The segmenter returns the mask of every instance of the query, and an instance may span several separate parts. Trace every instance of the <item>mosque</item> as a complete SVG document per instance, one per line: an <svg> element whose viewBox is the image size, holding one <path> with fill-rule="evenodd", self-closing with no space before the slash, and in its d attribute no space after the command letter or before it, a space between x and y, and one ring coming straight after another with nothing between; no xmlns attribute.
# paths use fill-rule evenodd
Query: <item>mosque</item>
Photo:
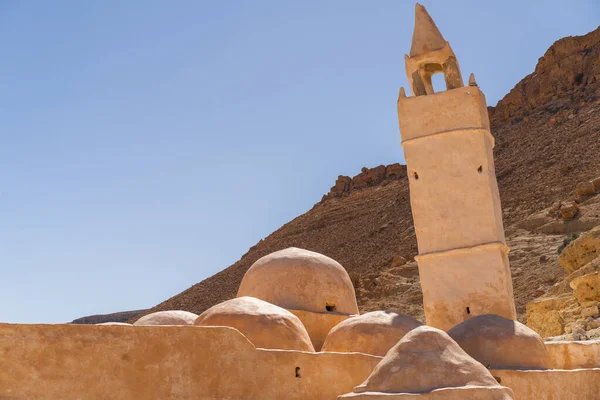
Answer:
<svg viewBox="0 0 600 400"><path fill-rule="evenodd" d="M260 399L467 400L600 399L600 342L544 342L538 334L517 321L493 156L494 139L490 130L485 97L472 75L465 86L454 52L423 6L417 4L412 48L405 59L412 97L401 88L397 107L409 178L411 203L419 251L418 260L426 320L425 325L411 317L384 310L360 315L352 282L343 265L324 255L297 248L282 249L257 260L245 274L235 298L216 305L199 315L183 311L164 311L144 316L134 324L70 325L34 325L0 324L0 399ZM434 92L432 74L443 73L447 90Z"/></svg>

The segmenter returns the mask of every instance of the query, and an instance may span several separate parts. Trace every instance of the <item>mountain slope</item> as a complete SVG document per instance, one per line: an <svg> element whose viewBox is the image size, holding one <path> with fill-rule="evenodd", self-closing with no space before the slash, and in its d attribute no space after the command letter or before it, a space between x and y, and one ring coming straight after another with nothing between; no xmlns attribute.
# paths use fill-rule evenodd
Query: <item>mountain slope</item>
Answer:
<svg viewBox="0 0 600 400"><path fill-rule="evenodd" d="M494 107L489 108L493 134L496 139L496 167L509 245L513 247L510 257L518 311L523 315L525 303L536 297L565 274L556 263L556 248L563 238L518 230L511 227L528 216L549 206L554 201L572 197L576 183L600 176L600 28L584 36L564 38L554 43L538 63L535 71L520 82ZM245 272L257 259L274 251L293 246L320 252L337 260L348 270L356 286L361 312L377 308L387 308L422 318L422 301L416 265L413 261L403 265L402 257L409 261L417 253L405 168L398 165L366 169L354 178L339 177L331 192L309 211L286 224L250 249L238 262L147 311L179 309L200 313L215 304L235 296L239 284Z"/></svg>
<svg viewBox="0 0 600 400"><path fill-rule="evenodd" d="M126 322L131 319L142 315L146 310L135 310L133 311L129 311L119 312L108 314L102 314L87 316L75 319L70 324L96 324L110 322Z"/></svg>

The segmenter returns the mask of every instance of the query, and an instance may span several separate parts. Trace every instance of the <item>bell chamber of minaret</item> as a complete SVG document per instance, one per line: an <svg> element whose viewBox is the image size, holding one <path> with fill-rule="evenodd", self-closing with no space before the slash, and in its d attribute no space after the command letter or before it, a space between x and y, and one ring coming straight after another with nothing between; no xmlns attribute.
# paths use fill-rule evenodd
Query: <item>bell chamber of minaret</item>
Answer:
<svg viewBox="0 0 600 400"><path fill-rule="evenodd" d="M495 314L511 319L516 319L516 314L501 209L493 156L494 139L491 135L485 97L471 74L468 85L464 85L457 59L450 45L443 37L424 7L417 4L413 39L410 54L405 56L406 72L413 96L407 97L402 87L398 101L398 112L400 129L409 178L411 204L419 251L418 262L427 325L446 330L476 315ZM435 93L432 83L432 74L444 74L446 90Z"/></svg>

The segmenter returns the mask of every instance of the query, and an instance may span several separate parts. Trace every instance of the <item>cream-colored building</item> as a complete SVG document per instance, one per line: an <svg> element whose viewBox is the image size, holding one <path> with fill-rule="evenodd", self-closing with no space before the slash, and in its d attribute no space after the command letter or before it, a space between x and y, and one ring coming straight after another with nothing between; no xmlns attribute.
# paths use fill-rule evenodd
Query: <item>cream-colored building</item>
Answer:
<svg viewBox="0 0 600 400"><path fill-rule="evenodd" d="M492 155L493 144L483 96L473 80L464 88L456 58L424 9L417 4L415 35L407 69L415 97L400 96L398 109L410 180L411 197L420 253L419 266L428 327L409 317L385 310L359 315L353 284L343 266L328 256L292 247L266 255L249 268L239 288L238 297L215 305L198 316L189 312L173 310L149 314L132 325L28 325L0 323L0 399L37 400L163 400L167 399L306 400L362 399L367 400L527 400L600 399L600 341L544 343L538 334L513 319L515 312ZM434 94L430 74L444 72L448 90Z"/></svg>
<svg viewBox="0 0 600 400"><path fill-rule="evenodd" d="M475 315L496 314L511 319L516 318L512 284L502 219L499 194L495 175L493 153L494 139L491 135L485 97L472 76L468 85L464 86L456 56L423 6L417 5L414 33L410 55L405 56L407 76L414 95L408 98L402 88L398 101L398 113L403 147L407 164L411 204L419 251L418 261L427 325L446 330ZM432 82L432 74L444 74L446 90L435 94Z"/></svg>

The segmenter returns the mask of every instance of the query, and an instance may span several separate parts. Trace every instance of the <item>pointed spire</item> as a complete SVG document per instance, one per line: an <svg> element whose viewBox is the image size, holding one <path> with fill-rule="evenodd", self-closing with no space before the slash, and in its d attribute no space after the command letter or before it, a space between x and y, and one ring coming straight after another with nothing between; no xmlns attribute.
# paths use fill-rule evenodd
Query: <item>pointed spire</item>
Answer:
<svg viewBox="0 0 600 400"><path fill-rule="evenodd" d="M415 24L411 49L410 52L410 57L414 57L435 50L441 49L446 45L446 41L442 35L426 9L417 2L415 10Z"/></svg>
<svg viewBox="0 0 600 400"><path fill-rule="evenodd" d="M406 97L405 89L402 87L401 87L399 92L398 101L401 99Z"/></svg>
<svg viewBox="0 0 600 400"><path fill-rule="evenodd" d="M469 79L469 86L478 86L476 81L475 78L474 73L471 73Z"/></svg>

